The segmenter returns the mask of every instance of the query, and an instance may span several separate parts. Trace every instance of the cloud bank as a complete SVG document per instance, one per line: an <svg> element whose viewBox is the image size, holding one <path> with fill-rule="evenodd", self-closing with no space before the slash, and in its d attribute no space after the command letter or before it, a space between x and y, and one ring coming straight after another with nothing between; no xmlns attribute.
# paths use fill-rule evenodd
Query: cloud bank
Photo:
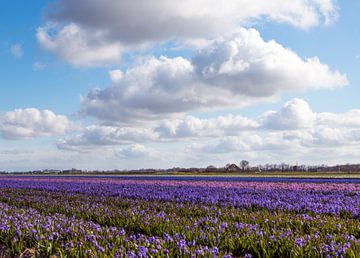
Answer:
<svg viewBox="0 0 360 258"><path fill-rule="evenodd" d="M0 113L0 137L7 139L22 139L49 136L59 135L64 134L73 130L77 129L77 126L71 122L64 116L55 114L49 110L39 110L35 108L29 108L25 109L17 109L13 111L8 112Z"/></svg>
<svg viewBox="0 0 360 258"><path fill-rule="evenodd" d="M37 37L40 45L57 56L75 66L80 67L102 66L117 63L125 49L137 49L145 46L150 47L156 44L163 43L173 40L181 42L203 39L215 38L221 35L231 33L243 25L264 20L288 24L305 30L321 24L330 25L337 17L337 8L335 0L294 0L290 2L285 0L266 1L258 0L229 0L225 5L221 2L214 0L200 0L196 1L186 0L177 2L162 0L151 2L144 0L129 0L125 1L109 0L102 1L90 0L60 0L48 7L47 18L47 23L39 27Z"/></svg>
<svg viewBox="0 0 360 258"><path fill-rule="evenodd" d="M354 146L360 142L360 110L351 110L341 114L325 112L314 112L306 101L302 99L295 98L288 101L277 111L268 110L255 119L234 115L219 116L214 118L202 119L189 115L182 118L161 120L146 127L139 126L125 127L96 125L85 128L75 136L67 137L57 144L62 149L82 151L83 150L95 149L102 146L130 146L134 144L148 144L155 143L170 144L180 142L192 142L190 149L195 152L214 153L249 152L276 151L285 151L289 149L326 148L333 146Z"/></svg>
<svg viewBox="0 0 360 258"><path fill-rule="evenodd" d="M264 41L255 29L239 29L231 38L219 39L209 46L198 51L191 60L180 57L171 58L163 57L149 57L141 60L125 71L117 70L109 72L114 85L104 89L93 89L82 100L82 113L104 121L116 123L127 123L142 120L153 120L199 110L204 111L232 108L239 108L262 101L268 101L285 92L321 89L331 89L344 86L348 83L346 75L331 70L327 65L320 62L318 57L303 59L292 51L273 41Z"/></svg>

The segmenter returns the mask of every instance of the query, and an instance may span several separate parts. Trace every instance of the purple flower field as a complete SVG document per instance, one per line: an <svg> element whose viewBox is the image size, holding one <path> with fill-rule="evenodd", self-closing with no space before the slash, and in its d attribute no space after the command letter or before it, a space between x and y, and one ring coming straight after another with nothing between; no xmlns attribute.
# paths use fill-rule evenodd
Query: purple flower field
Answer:
<svg viewBox="0 0 360 258"><path fill-rule="evenodd" d="M161 179L157 177L137 178L95 177L20 177L2 176L0 180L0 246L10 256L19 256L30 250L38 257L237 257L360 257L360 186L359 182L329 180L325 182L310 182L298 181L286 182L239 180L215 178L171 178Z"/></svg>

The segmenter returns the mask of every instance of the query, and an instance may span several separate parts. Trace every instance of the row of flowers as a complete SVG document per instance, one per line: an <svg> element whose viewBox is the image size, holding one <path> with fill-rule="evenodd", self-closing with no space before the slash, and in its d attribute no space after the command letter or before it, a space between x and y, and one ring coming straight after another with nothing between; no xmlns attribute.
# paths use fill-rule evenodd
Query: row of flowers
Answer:
<svg viewBox="0 0 360 258"><path fill-rule="evenodd" d="M215 181L202 181L203 185L193 185L194 181L189 182L165 180L141 180L137 181L120 179L63 177L59 178L43 178L29 177L25 180L2 178L0 186L0 241L13 255L18 255L28 248L32 249L41 256L56 255L62 257L238 257L356 257L360 252L360 226L359 215L360 203L358 193L353 190L316 190L312 188L285 188L275 185L271 188L256 188L259 182L238 186L226 187L211 185Z"/></svg>

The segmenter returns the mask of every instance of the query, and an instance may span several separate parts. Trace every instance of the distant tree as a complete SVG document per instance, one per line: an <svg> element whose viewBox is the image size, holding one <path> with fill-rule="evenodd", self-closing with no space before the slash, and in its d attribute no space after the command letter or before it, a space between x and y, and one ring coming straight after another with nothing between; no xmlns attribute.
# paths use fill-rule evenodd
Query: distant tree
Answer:
<svg viewBox="0 0 360 258"><path fill-rule="evenodd" d="M215 166L211 165L207 167L206 167L205 171L208 172L216 172L217 170L217 168Z"/></svg>
<svg viewBox="0 0 360 258"><path fill-rule="evenodd" d="M242 160L240 163L240 167L241 167L243 171L249 166L249 161L246 160Z"/></svg>

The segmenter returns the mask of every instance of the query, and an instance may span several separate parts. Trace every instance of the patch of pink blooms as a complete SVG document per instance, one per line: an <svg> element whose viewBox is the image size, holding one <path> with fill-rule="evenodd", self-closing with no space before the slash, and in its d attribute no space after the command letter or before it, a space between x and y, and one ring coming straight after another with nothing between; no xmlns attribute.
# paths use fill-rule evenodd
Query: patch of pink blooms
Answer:
<svg viewBox="0 0 360 258"><path fill-rule="evenodd" d="M299 183L277 182L227 182L205 181L167 181L160 180L156 181L142 180L141 181L135 180L126 180L130 184L148 184L164 186L180 186L209 187L232 188L247 188L263 190L283 189L294 190L315 190L344 191L349 191L360 192L360 184L346 183Z"/></svg>
<svg viewBox="0 0 360 258"><path fill-rule="evenodd" d="M234 188L246 188L262 190L272 190L276 189L295 190L336 191L347 191L360 192L360 184L354 183L314 183L292 182L265 182L229 181L207 181L200 178L197 180L162 180L152 179L148 180L140 179L107 178L65 177L20 177L22 178L14 177L0 177L1 180L18 181L32 181L48 183L54 182L59 183L69 183L73 182L82 183L120 184L119 185L133 184L144 185L171 186L181 186L204 187Z"/></svg>

